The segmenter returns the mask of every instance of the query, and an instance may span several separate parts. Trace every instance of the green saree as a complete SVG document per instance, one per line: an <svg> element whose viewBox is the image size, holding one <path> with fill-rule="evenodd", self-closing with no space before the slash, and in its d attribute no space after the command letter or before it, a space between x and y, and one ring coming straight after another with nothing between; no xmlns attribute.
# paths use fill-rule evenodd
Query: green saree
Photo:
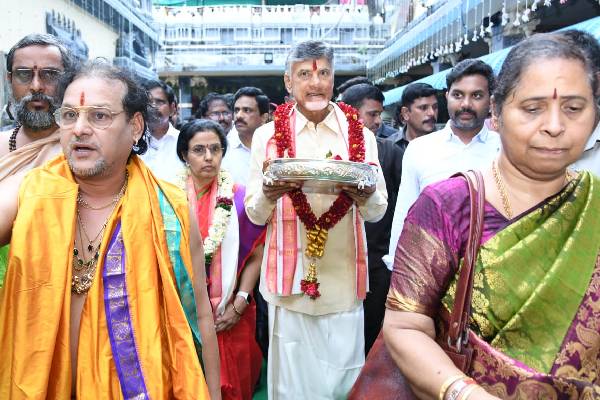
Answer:
<svg viewBox="0 0 600 400"><path fill-rule="evenodd" d="M481 248L474 280L471 342L476 352L469 374L491 393L503 398L542 398L555 399L600 398L599 378L600 368L600 267L598 255L600 250L600 230L598 225L600 206L600 181L588 173L582 173L560 192L515 220L507 221L487 203L484 221L484 242ZM441 330L445 329L445 316L435 313L441 302L446 310L452 305L455 274L460 265L459 256L464 248L468 218L468 206L464 203L466 185L456 178L429 187L407 216L407 225L400 241L387 307L404 311L422 312L437 319ZM414 254L419 238L430 243L432 248ZM417 280L410 273L421 273Z"/></svg>

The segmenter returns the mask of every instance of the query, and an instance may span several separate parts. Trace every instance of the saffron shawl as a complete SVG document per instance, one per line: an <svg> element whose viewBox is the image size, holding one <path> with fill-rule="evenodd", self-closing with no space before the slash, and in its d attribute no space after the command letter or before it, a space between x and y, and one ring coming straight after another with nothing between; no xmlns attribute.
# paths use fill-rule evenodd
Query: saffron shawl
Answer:
<svg viewBox="0 0 600 400"><path fill-rule="evenodd" d="M193 274L189 249L189 214L185 194L180 190L156 179L135 155L128 164L129 180L127 190L108 223L103 237L95 276L82 311L79 336L76 397L98 399L145 398L207 399L208 392L194 343L199 341L198 334L194 300L190 293ZM20 189L19 212L14 225L6 284L0 304L0 352L4 355L0 366L0 398L20 399L71 398L70 320L72 251L74 241L77 186L62 154L43 167L28 173ZM136 350L117 360L122 342L133 343ZM180 246L175 250L167 238L179 232ZM116 314L124 305L126 313ZM170 207L172 214L161 214ZM161 208L160 200L169 202Z"/></svg>

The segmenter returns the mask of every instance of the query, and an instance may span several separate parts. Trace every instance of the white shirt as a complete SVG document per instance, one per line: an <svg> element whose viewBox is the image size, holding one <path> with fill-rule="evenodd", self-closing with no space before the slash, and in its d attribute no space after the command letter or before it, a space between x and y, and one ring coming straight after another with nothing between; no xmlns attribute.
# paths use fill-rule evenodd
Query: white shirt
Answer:
<svg viewBox="0 0 600 400"><path fill-rule="evenodd" d="M460 138L453 133L449 121L443 129L414 139L409 143L403 156L401 180L392 225L388 255L384 256L383 260L391 271L393 265L395 252L405 219L409 209L425 187L431 184L448 178L458 172L473 169L483 169L489 166L497 155L501 147L500 137L497 133L488 129L485 125L477 135L467 144L463 143Z"/></svg>
<svg viewBox="0 0 600 400"><path fill-rule="evenodd" d="M151 135L149 137L148 150L141 157L142 159L154 174L158 178L177 185L179 181L179 175L181 175L184 168L184 165L177 155L176 148L179 131L169 124L169 130L160 140Z"/></svg>
<svg viewBox="0 0 600 400"><path fill-rule="evenodd" d="M249 148L244 145L241 141L238 133L234 126L227 135L228 148L222 162L222 167L231 173L235 183L246 185L249 177L250 157L251 152Z"/></svg>
<svg viewBox="0 0 600 400"><path fill-rule="evenodd" d="M572 163L572 168L578 171L583 170L588 170L599 178L600 176L600 122L599 122L589 138L584 151L580 159L573 164Z"/></svg>

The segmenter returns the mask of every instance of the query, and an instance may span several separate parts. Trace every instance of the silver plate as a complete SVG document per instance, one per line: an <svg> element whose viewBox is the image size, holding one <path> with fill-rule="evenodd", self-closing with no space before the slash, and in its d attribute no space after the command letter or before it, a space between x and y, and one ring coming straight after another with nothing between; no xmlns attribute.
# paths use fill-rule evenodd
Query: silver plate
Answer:
<svg viewBox="0 0 600 400"><path fill-rule="evenodd" d="M372 164L330 159L277 158L265 162L263 168L263 179L266 184L270 184L276 181L303 181L303 192L334 193L340 192L336 185L342 184L352 186L356 186L360 189L376 185L377 181L378 167Z"/></svg>

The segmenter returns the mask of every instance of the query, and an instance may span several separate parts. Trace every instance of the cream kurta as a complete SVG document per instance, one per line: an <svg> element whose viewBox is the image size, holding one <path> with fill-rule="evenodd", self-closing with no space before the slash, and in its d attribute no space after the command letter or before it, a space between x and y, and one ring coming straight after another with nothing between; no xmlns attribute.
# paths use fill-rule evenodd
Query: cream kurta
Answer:
<svg viewBox="0 0 600 400"><path fill-rule="evenodd" d="M306 295L278 296L267 289L265 276L267 259L266 252L262 262L260 287L262 295L268 303L293 311L311 315L321 315L352 310L362 303L356 296L356 286L355 243L352 214L350 211L339 223L330 230L326 244L324 256L318 260L318 279L322 296L313 301ZM296 109L296 157L303 158L324 159L328 152L348 160L347 144L341 131L349 129L342 111L331 103L338 111L339 119L333 111L320 123L316 125L308 120ZM246 210L251 221L257 224L265 224L270 220L277 204L267 199L262 192L262 167L265 160L267 143L274 133L274 123L272 122L257 129L254 135L251 149L250 173L245 200ZM365 221L376 222L384 215L387 205L387 194L383 175L380 169L376 190L363 207L359 207L359 212ZM320 216L329 208L337 196L307 193L307 197L315 215ZM379 165L377 153L376 139L373 133L365 128L365 162L371 162ZM303 223L298 223L300 232L298 237L303 255L306 244L305 239L306 235ZM302 268L306 271L310 260L304 255ZM266 244L270 241L272 230L270 225L267 231Z"/></svg>

